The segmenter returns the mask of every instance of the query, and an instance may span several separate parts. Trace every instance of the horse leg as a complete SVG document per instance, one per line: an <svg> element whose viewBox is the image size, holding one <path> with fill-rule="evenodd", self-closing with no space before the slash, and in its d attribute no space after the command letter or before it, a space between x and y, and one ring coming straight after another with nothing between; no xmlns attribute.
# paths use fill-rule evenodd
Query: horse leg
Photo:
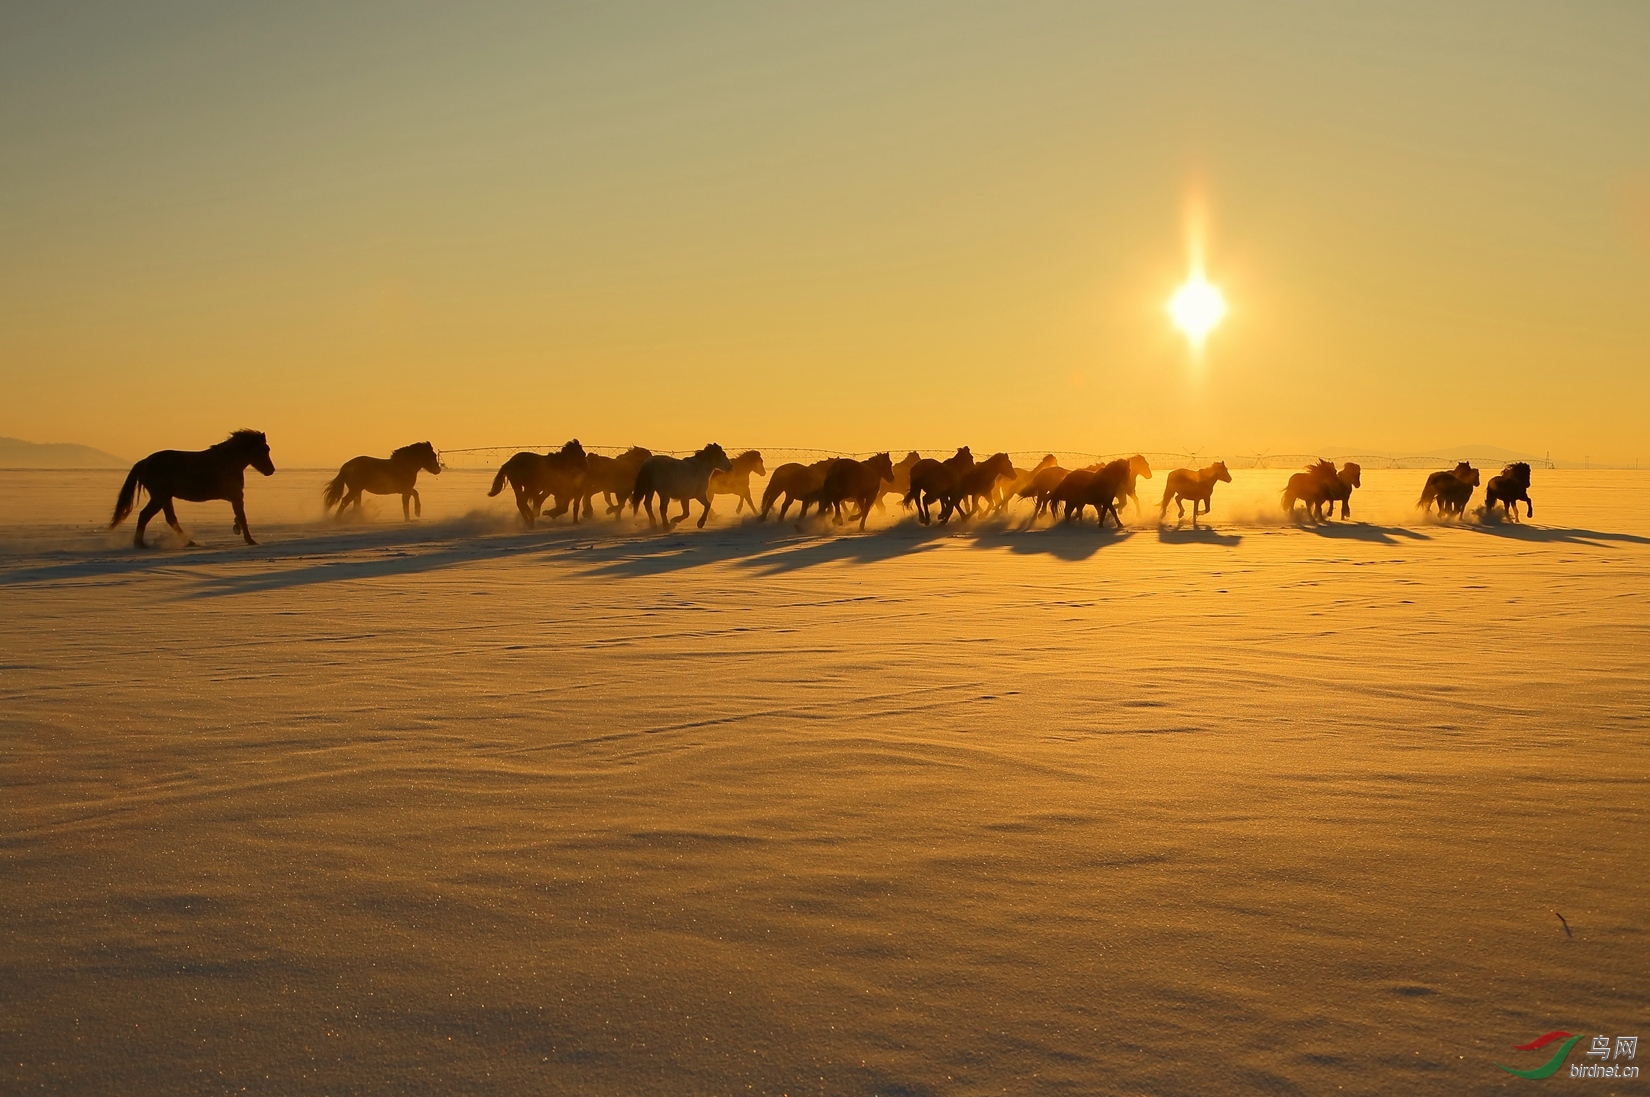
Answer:
<svg viewBox="0 0 1650 1097"><path fill-rule="evenodd" d="M416 488L412 488L411 493L415 517L421 517L422 512L421 507L421 498Z"/></svg>
<svg viewBox="0 0 1650 1097"><path fill-rule="evenodd" d="M252 537L244 509L243 497L237 497L231 500L237 527L241 533L246 545L255 545L259 543Z"/></svg>
<svg viewBox="0 0 1650 1097"><path fill-rule="evenodd" d="M403 492L402 497L404 521L411 521L410 506L411 498L409 494Z"/></svg>
<svg viewBox="0 0 1650 1097"><path fill-rule="evenodd" d="M173 529L184 542L186 547L195 547L195 543L189 538L180 525L175 513L173 502L169 497L162 502L161 507L164 513L167 524ZM237 524L237 533L240 528Z"/></svg>
<svg viewBox="0 0 1650 1097"><path fill-rule="evenodd" d="M701 516L697 524L696 528L703 529L710 514L710 506L708 492L697 497L703 507ZM689 511L689 500L683 499L683 518L687 518Z"/></svg>
<svg viewBox="0 0 1650 1097"><path fill-rule="evenodd" d="M163 509L164 504L151 496L150 500L144 507L140 513L137 521L134 542L134 546L138 548L145 548L144 533L147 523L158 513Z"/></svg>

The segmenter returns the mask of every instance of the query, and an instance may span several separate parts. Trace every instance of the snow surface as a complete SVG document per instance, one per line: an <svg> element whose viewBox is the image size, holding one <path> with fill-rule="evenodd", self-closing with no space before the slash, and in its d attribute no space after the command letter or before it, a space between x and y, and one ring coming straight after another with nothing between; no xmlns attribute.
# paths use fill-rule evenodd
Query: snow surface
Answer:
<svg viewBox="0 0 1650 1097"><path fill-rule="evenodd" d="M725 498L707 530L653 534L629 518L521 531L481 474L456 471L422 481L426 519L407 526L392 498L346 526L319 520L320 472L288 471L249 484L248 513L261 548L240 547L225 504L179 508L200 549L130 549L131 525L103 531L120 473L0 473L1 918L0 1090L105 1093L1471 1093L1533 1085L1497 1070L1545 1060L1510 1048L1551 1030L1645 1036L1650 916L1650 472L1536 472L1532 523L1433 525L1412 509L1425 472L1366 472L1351 523L1315 528L1284 523L1275 502L1288 471L1239 471L1216 491L1209 532L1129 514L1130 529L925 529L893 510L865 535L738 518Z"/></svg>

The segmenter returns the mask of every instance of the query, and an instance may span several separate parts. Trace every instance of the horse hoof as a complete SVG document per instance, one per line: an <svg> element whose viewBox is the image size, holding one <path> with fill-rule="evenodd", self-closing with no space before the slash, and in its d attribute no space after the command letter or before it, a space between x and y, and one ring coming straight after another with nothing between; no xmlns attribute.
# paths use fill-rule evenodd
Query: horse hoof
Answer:
<svg viewBox="0 0 1650 1097"><path fill-rule="evenodd" d="M188 548L198 547L197 543L191 540L186 540L184 547L190 547Z"/></svg>

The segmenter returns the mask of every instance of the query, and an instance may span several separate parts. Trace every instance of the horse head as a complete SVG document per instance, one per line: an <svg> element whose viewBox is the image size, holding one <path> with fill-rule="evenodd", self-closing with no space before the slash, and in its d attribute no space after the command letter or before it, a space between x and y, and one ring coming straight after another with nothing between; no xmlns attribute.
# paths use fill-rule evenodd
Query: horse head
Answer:
<svg viewBox="0 0 1650 1097"><path fill-rule="evenodd" d="M721 445L713 442L706 445L695 456L709 461L714 470L726 472L732 472L732 464Z"/></svg>
<svg viewBox="0 0 1650 1097"><path fill-rule="evenodd" d="M1361 466L1353 462L1346 462L1341 470L1337 475L1341 482L1355 488L1361 488ZM1476 485L1476 470L1473 481Z"/></svg>
<svg viewBox="0 0 1650 1097"><path fill-rule="evenodd" d="M1208 472L1212 475L1215 480L1230 483L1231 479L1226 463L1222 460L1217 462L1210 466Z"/></svg>
<svg viewBox="0 0 1650 1097"><path fill-rule="evenodd" d="M757 475L767 475L761 453L756 450L747 450L732 460L733 470L747 472Z"/></svg>
<svg viewBox="0 0 1650 1097"><path fill-rule="evenodd" d="M391 453L391 461L410 461L420 470L438 474L442 471L438 455L429 440L401 447Z"/></svg>
<svg viewBox="0 0 1650 1097"><path fill-rule="evenodd" d="M243 429L232 433L230 440L247 460L250 465L266 477L274 474L275 470L265 432Z"/></svg>
<svg viewBox="0 0 1650 1097"><path fill-rule="evenodd" d="M959 448L950 460L954 462L964 463L970 466L975 463L969 447L965 445Z"/></svg>
<svg viewBox="0 0 1650 1097"><path fill-rule="evenodd" d="M588 461L586 452L579 440L575 438L564 445L558 453L575 467L581 469L588 469Z"/></svg>
<svg viewBox="0 0 1650 1097"><path fill-rule="evenodd" d="M994 454L983 463L982 467L996 479L1006 478L1014 476L1014 471L1011 458L1005 451Z"/></svg>
<svg viewBox="0 0 1650 1097"><path fill-rule="evenodd" d="M1149 464L1143 455L1137 454L1128 459L1129 470L1135 475L1147 479L1152 479L1153 474Z"/></svg>
<svg viewBox="0 0 1650 1097"><path fill-rule="evenodd" d="M1525 462L1516 462L1507 465L1504 469L1502 475L1515 479L1527 489L1531 481L1531 469L1529 464Z"/></svg>
<svg viewBox="0 0 1650 1097"><path fill-rule="evenodd" d="M886 452L874 455L865 464L878 473L880 480L892 482L894 478L893 467L890 454Z"/></svg>
<svg viewBox="0 0 1650 1097"><path fill-rule="evenodd" d="M1055 466L1058 462L1054 454L1050 453L1044 456L1031 471L1034 474L1046 468Z"/></svg>
<svg viewBox="0 0 1650 1097"><path fill-rule="evenodd" d="M1464 471L1459 465L1455 473L1462 481L1475 487L1481 484L1481 474L1479 469L1472 467L1463 461L1460 465L1465 466Z"/></svg>

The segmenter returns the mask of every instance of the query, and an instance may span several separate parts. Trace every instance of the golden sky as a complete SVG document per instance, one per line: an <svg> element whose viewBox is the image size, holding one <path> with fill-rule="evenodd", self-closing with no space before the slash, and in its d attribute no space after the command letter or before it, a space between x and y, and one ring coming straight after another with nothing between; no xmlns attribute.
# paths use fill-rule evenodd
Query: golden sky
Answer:
<svg viewBox="0 0 1650 1097"><path fill-rule="evenodd" d="M124 455L209 444L242 424L268 431L278 464L322 464L424 438L446 447L581 440L599 444L940 448L1292 452L1332 446L1411 452L1471 443L1630 463L1650 450L1650 4L874 3L6 5L0 18L0 435L91 444ZM1163 306L1187 272L1187 207L1206 208L1206 269L1232 308L1195 362Z"/></svg>

